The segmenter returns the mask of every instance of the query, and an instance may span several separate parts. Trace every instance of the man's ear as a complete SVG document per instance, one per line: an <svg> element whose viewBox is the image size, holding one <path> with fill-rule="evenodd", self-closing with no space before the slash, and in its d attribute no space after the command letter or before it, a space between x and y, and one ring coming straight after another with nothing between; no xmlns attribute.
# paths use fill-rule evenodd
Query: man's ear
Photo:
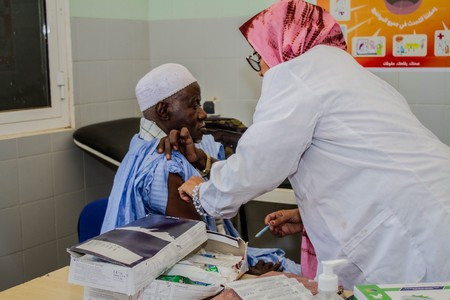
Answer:
<svg viewBox="0 0 450 300"><path fill-rule="evenodd" d="M169 107L168 103L164 102L165 101L161 101L156 104L156 110L155 108L156 113L160 119L166 121L170 119Z"/></svg>

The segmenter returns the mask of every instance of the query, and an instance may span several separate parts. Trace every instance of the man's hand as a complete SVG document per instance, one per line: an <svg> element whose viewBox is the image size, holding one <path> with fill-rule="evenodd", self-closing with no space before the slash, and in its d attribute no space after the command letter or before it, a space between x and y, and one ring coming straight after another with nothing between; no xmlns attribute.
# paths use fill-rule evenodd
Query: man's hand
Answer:
<svg viewBox="0 0 450 300"><path fill-rule="evenodd" d="M181 199L187 202L191 202L192 200L192 193L195 187L203 182L204 182L203 178L198 176L193 176L182 184L178 189L179 193Z"/></svg>
<svg viewBox="0 0 450 300"><path fill-rule="evenodd" d="M187 128L184 127L180 130L172 129L167 136L161 139L157 149L158 153L165 153L166 158L169 160L171 159L171 151L173 150L181 152L186 158L190 163L194 163L198 161L200 156L205 156L203 152L195 147L195 144Z"/></svg>
<svg viewBox="0 0 450 300"><path fill-rule="evenodd" d="M303 224L300 216L299 209L295 209L287 210L282 210L278 211L268 214L265 218L264 223L270 225L270 230L272 234L279 237L283 237L289 235L301 232L303 229Z"/></svg>
<svg viewBox="0 0 450 300"><path fill-rule="evenodd" d="M275 263L271 262L266 262L263 260L258 260L258 261L254 266L250 266L248 272L247 270L247 274L256 275L260 275L273 271L277 271L281 272L282 271L282 267L280 262Z"/></svg>

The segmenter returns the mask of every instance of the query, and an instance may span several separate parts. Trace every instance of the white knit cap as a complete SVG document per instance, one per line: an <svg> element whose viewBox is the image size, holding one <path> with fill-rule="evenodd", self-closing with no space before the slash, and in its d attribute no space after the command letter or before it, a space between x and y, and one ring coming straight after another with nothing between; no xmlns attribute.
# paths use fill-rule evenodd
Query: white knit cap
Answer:
<svg viewBox="0 0 450 300"><path fill-rule="evenodd" d="M138 103L142 112L154 105L168 97L173 95L189 85L197 81L189 71L182 65L172 63L168 63L159 66L153 69L142 78L139 81L136 87L135 91Z"/></svg>

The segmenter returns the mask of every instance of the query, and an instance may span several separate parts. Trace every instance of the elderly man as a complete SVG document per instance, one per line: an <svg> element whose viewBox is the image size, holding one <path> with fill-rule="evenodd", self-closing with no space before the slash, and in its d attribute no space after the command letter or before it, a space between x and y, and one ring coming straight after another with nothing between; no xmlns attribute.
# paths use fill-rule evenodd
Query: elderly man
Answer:
<svg viewBox="0 0 450 300"><path fill-rule="evenodd" d="M200 215L192 204L181 200L178 190L182 183L194 175L206 178L209 174L210 167L213 161L224 159L223 146L219 143L215 142L212 136L206 134L205 120L207 115L200 105L201 100L200 87L197 81L185 67L177 64L169 63L160 66L152 70L139 81L136 87L136 97L143 115L140 126L140 131L132 138L129 150L122 162L115 177L114 182L101 232L103 233L143 217L150 213L201 220L205 222L209 230L221 232L236 237L240 236L229 219L215 219L206 215ZM257 268L252 268L253 272L259 274L265 271L278 270L281 264L284 270L297 274L301 268L296 263L284 257L284 252L280 249L265 249L249 248L248 253L249 264ZM171 153L172 159L168 160L164 154L158 153L158 145L161 139L172 130L181 130L181 128L188 128L196 147L203 150L197 152L198 158L193 165L180 153L176 151Z"/></svg>
<svg viewBox="0 0 450 300"><path fill-rule="evenodd" d="M196 80L186 68L177 64L164 64L152 70L139 81L136 87L136 96L140 109L143 113L139 132L132 139L129 150L121 164L115 178L102 228L102 233L143 217L149 213L153 213L200 220L202 219L191 204L181 201L177 189L186 179L195 174L206 176L209 171L202 167L199 171L182 156L174 152L174 160L167 160L155 150L161 137L165 136L172 129L187 127L193 134L197 146L205 151L203 157L204 161L198 160L203 166L212 159L224 159L223 147L213 139L212 135L204 135L206 131L205 122L207 115L201 107L200 87ZM230 222L226 221L225 232L234 236L238 234ZM209 229L217 230L214 219L205 217Z"/></svg>

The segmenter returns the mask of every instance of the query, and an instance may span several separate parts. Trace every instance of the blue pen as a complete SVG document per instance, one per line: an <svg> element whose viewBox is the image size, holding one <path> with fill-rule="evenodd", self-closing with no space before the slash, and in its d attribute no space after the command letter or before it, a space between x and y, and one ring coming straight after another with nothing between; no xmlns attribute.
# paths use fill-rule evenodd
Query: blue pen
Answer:
<svg viewBox="0 0 450 300"><path fill-rule="evenodd" d="M258 238L259 237L265 232L269 229L270 225L267 225L255 235L255 238Z"/></svg>

